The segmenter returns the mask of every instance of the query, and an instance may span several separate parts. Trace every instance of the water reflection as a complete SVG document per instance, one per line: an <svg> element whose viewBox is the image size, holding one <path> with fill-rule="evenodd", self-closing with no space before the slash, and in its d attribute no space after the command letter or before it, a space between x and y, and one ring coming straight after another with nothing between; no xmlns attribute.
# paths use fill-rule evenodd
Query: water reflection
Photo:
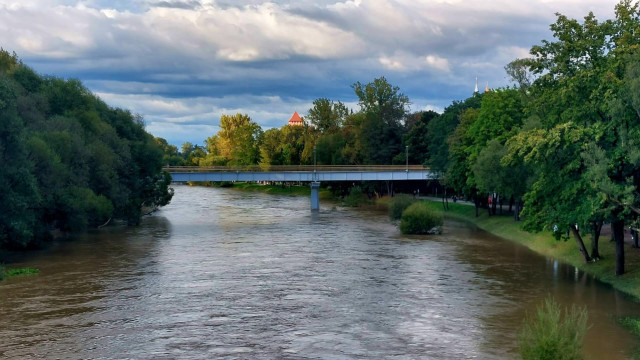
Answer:
<svg viewBox="0 0 640 360"><path fill-rule="evenodd" d="M633 347L633 339L616 324L613 317L637 313L634 303L572 267L564 266L461 223L447 222L444 235L432 237L402 237L384 214L376 211L325 208L319 213L310 213L308 198L235 192L227 189L177 187L173 203L135 228L115 228L87 235L75 242L60 244L16 265L40 267L42 273L35 278L15 278L0 285L0 322L10 325L0 329L0 358L47 357L50 353L62 358L319 358L516 358L515 337L526 311L532 311L549 293L563 304L588 305L592 327L588 335L587 350L592 359L621 359Z"/></svg>

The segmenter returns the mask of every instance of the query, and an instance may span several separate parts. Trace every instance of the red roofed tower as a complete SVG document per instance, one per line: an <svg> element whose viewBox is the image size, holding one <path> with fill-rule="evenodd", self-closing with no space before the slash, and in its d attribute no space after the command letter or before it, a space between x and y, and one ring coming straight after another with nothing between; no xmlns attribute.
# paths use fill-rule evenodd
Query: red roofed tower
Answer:
<svg viewBox="0 0 640 360"><path fill-rule="evenodd" d="M288 122L288 125L291 126L301 126L303 125L303 121L301 117L299 116L297 112L294 112L294 113Z"/></svg>

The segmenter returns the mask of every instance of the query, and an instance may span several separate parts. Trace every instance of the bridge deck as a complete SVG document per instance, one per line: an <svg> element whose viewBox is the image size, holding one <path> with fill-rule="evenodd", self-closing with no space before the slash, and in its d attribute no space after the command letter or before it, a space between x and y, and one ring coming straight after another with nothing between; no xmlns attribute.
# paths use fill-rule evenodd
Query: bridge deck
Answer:
<svg viewBox="0 0 640 360"><path fill-rule="evenodd" d="M424 180L433 178L430 170L420 165L406 166L402 165L344 166L315 166L311 165L289 166L267 165L259 166L233 167L165 167L164 170L171 173L172 179L177 182L196 181L288 181L299 182L326 181L341 181L410 180Z"/></svg>

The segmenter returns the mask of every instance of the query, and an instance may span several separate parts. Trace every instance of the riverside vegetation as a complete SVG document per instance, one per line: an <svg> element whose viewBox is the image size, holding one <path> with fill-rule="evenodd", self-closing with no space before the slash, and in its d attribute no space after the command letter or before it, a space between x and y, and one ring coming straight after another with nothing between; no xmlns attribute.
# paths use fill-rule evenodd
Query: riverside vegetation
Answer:
<svg viewBox="0 0 640 360"><path fill-rule="evenodd" d="M625 257L624 230L630 228L636 239L640 224L640 50L640 8L637 2L622 0L615 7L615 18L601 21L591 12L580 21L560 14L550 27L553 38L531 47L529 58L512 60L504 69L515 86L476 93L462 101L455 101L440 114L430 111L409 112L409 98L382 76L368 83L356 82L351 86L358 100L359 111L349 111L342 102L323 98L315 99L305 118L305 125L263 130L246 114L223 115L220 120L220 131L206 139L204 146L185 143L180 149L156 138L165 150L164 163L197 166L271 164L295 165L316 163L326 165L358 164L425 164L436 174L443 193L473 200L476 214L484 207L495 217L498 204L507 203L515 221L523 220L524 229L533 233L570 234L576 251L587 266L600 267L605 263L616 276L635 271L637 253ZM601 261L603 253L599 240L603 224L611 224L615 244L614 263ZM362 182L354 184L368 199L395 192L388 182ZM584 238L592 234L593 241L590 250L586 247Z"/></svg>
<svg viewBox="0 0 640 360"><path fill-rule="evenodd" d="M557 303L551 298L547 298L543 304L537 308L536 312L525 320L524 326L519 335L519 347L523 360L575 360L582 359L581 349L584 337L587 331L587 320L588 316L586 308L578 308L574 306L563 311Z"/></svg>
<svg viewBox="0 0 640 360"><path fill-rule="evenodd" d="M171 200L170 175L161 171L163 155L162 149L145 130L142 118L125 110L110 107L87 89L77 79L66 80L50 76L41 76L23 63L16 55L0 49L0 181L0 208L3 212L0 218L0 248L15 249L35 248L56 234L68 234L103 225L113 218L123 220L130 224L138 224L144 208L151 208L167 204Z"/></svg>

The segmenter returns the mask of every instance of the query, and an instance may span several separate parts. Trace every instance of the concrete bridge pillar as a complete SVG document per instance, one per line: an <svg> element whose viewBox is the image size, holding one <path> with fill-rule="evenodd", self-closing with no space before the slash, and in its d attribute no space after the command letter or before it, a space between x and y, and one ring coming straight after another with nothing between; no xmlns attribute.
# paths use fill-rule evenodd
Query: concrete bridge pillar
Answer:
<svg viewBox="0 0 640 360"><path fill-rule="evenodd" d="M311 210L314 211L319 211L319 192L320 182L314 181L316 182L311 182Z"/></svg>

